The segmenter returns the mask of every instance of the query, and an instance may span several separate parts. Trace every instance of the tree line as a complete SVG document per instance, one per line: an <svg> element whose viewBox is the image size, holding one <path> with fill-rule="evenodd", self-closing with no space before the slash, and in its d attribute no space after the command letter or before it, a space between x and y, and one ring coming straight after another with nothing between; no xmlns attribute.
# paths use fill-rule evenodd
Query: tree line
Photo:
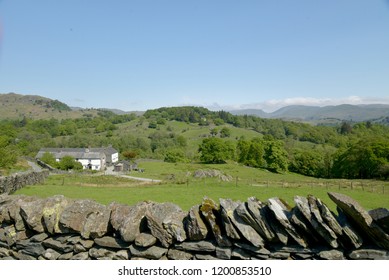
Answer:
<svg viewBox="0 0 389 280"><path fill-rule="evenodd" d="M10 168L15 164L19 156L34 156L41 147L74 147L105 146L111 144L120 151L122 158L132 159L138 157L162 159L169 162L178 162L201 161L211 163L220 163L230 160L256 168L264 168L274 172L294 172L309 176L325 178L389 178L389 127L371 122L357 123L344 122L336 126L312 125L303 123L271 119L264 119L253 116L236 116L224 111L214 112L204 108L187 106L155 109L147 111L144 115L139 117L134 114L118 115L108 111L100 111L97 117L86 115L82 118L58 120L57 119L35 120L25 118L17 120L0 120L0 168ZM182 132L175 130L169 125L170 121L182 122L208 129L209 133L199 138L197 151L190 153L188 139ZM134 121L147 132L147 136L136 135L131 131L118 131L122 125ZM234 127L256 132L257 137L252 138L232 136Z"/></svg>

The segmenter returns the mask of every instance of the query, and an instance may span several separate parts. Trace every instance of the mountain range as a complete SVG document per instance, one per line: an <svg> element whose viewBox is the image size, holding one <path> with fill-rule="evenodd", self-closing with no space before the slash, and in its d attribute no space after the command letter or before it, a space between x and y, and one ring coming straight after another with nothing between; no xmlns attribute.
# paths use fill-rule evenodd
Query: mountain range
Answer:
<svg viewBox="0 0 389 280"><path fill-rule="evenodd" d="M383 104L352 105L348 104L342 105L328 106L321 107L317 106L293 105L284 107L270 113L265 112L259 109L229 110L229 112L236 115L251 115L263 118L274 118L279 119L313 123L314 124L329 124L338 123L344 121L357 122L368 121L389 124L389 105ZM63 102L36 95L23 95L12 93L0 94L0 119L15 119L25 117L36 119L44 119L53 117L60 119L81 117L86 115L91 116L95 116L100 110L110 111L116 114L124 114L135 113L140 116L143 112L137 111L128 112L116 109L109 109L105 108L97 109L87 109L75 107L70 107Z"/></svg>
<svg viewBox="0 0 389 280"><path fill-rule="evenodd" d="M281 108L271 113L267 113L262 110L255 109L235 110L229 112L236 115L252 115L264 118L275 118L279 119L318 123L336 123L344 121L357 122L367 121L380 122L389 120L389 105L381 104L353 105L347 104L341 104L343 105L326 106L322 107L316 106L292 105Z"/></svg>

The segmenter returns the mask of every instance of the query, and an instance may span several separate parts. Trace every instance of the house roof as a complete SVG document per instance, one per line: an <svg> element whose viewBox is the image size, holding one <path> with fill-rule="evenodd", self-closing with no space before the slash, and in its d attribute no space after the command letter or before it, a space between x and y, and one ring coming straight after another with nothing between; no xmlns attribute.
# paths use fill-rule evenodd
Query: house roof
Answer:
<svg viewBox="0 0 389 280"><path fill-rule="evenodd" d="M106 157L104 151L92 151L91 149L79 148L42 148L38 153L36 157L36 158L40 158L47 152L54 154L55 157L60 159L66 156L71 156L76 159L101 159Z"/></svg>

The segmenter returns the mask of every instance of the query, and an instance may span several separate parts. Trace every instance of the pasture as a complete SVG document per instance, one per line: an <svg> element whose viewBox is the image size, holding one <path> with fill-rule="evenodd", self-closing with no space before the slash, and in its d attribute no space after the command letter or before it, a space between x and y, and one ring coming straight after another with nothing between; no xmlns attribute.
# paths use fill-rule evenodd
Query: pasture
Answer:
<svg viewBox="0 0 389 280"><path fill-rule="evenodd" d="M280 197L293 206L293 199L295 195L305 196L311 194L319 198L335 211L335 205L328 197L327 192L331 191L345 194L355 199L367 210L382 207L389 208L389 182L366 180L330 180L311 178L291 173L283 174L276 174L262 170L243 166L233 163L216 165L196 164L178 164L150 161L140 162L139 167L146 169L144 173L132 173L128 175L163 180L161 184L141 182L115 176L70 174L66 175L51 175L43 185L29 186L17 191L16 194L34 195L40 197L47 197L60 194L70 198L81 199L91 199L103 204L109 204L115 202L131 205L141 201L172 202L187 210L192 206L201 203L204 196L208 196L218 202L219 198L229 198L236 200L245 201L249 197L254 196L263 202L272 197ZM218 178L193 178L194 171L201 169L216 169L232 178L229 182L223 181Z"/></svg>

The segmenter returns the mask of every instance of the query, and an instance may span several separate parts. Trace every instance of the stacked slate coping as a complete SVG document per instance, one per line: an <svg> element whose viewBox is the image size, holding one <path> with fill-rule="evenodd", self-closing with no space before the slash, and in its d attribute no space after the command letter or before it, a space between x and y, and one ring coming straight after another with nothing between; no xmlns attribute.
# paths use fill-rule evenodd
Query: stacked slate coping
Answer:
<svg viewBox="0 0 389 280"><path fill-rule="evenodd" d="M252 196L244 202L222 199L217 203L206 196L202 202L186 211L171 203L159 203L147 201L130 206L114 203L106 206L91 200L75 200L60 196L55 196L45 199L19 195L0 195L0 260L7 260L184 260L265 260L278 259L309 260L313 259L326 260L389 260L389 211L384 208L375 209L368 212L355 201L346 195L332 192L328 194L337 207L336 214L318 198L310 195L306 197L295 196L293 207L280 198L272 198L262 202Z"/></svg>

